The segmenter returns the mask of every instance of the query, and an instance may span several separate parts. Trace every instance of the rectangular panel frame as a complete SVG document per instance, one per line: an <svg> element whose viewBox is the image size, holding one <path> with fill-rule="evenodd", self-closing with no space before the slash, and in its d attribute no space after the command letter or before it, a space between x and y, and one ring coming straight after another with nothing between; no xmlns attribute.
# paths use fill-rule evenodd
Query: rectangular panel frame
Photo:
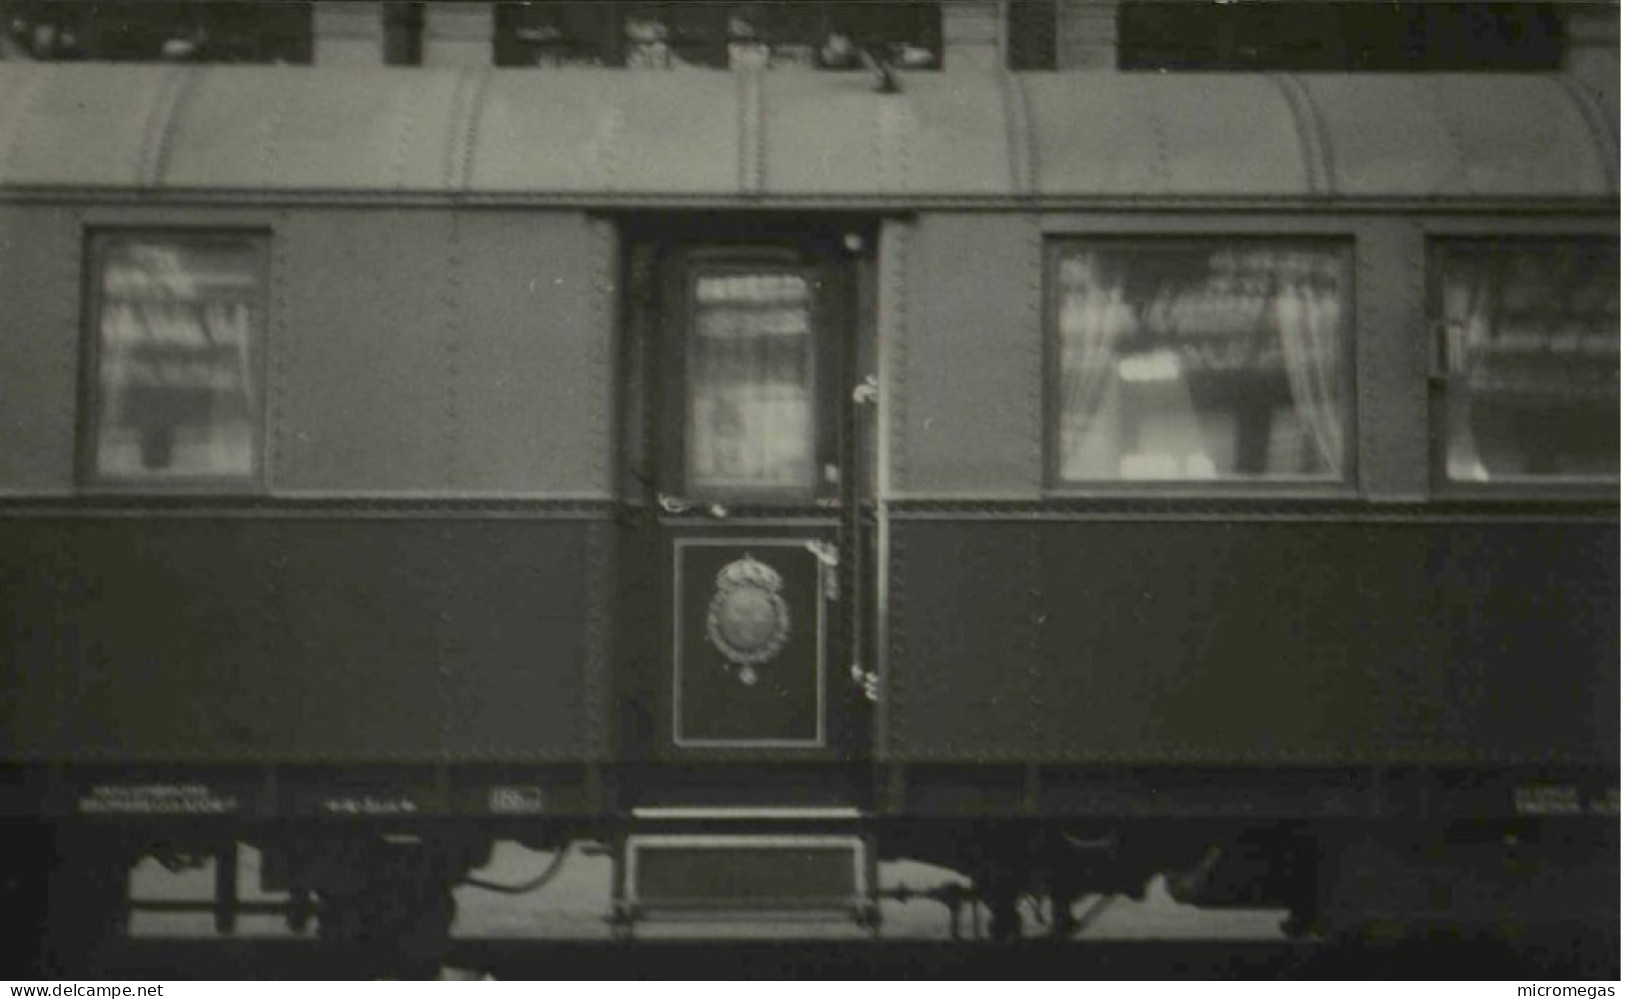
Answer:
<svg viewBox="0 0 1625 999"><path fill-rule="evenodd" d="M74 464L76 486L83 491L129 494L262 494L268 490L267 443L271 434L267 386L272 357L272 330L276 306L274 233L269 226L241 225L176 225L172 223L147 226L136 224L88 225L83 231L81 342ZM173 479L132 479L104 475L96 470L98 430L103 402L98 376L102 351L100 333L103 299L101 279L107 241L120 236L181 239L239 238L255 244L261 282L260 299L263 321L249 347L256 369L251 373L253 470L242 476L211 475Z"/></svg>
<svg viewBox="0 0 1625 999"><path fill-rule="evenodd" d="M1583 501L1618 501L1621 478L1554 477L1545 479L1528 477L1485 482L1454 480L1447 475L1444 462L1448 441L1446 436L1442 330L1435 328L1432 313L1438 290L1439 272L1432 255L1435 248L1445 244L1486 240L1524 241L1619 238L1618 220L1580 213L1559 216L1497 217L1476 216L1423 219L1418 228L1418 260L1423 291L1421 307L1427 343L1427 481L1431 497L1473 501L1531 498Z"/></svg>
<svg viewBox="0 0 1625 999"><path fill-rule="evenodd" d="M825 590L828 585L829 565L818 562L819 592L816 597L815 682L816 727L814 739L701 739L685 738L682 730L683 603L682 556L684 549L694 547L726 547L741 548L745 546L803 548L820 539L799 537L731 537L675 538L672 548L672 701L671 729L673 745L681 749L822 749L828 745L827 644L827 618Z"/></svg>
<svg viewBox="0 0 1625 999"><path fill-rule="evenodd" d="M1261 229L1239 226L1232 229L1185 229L1173 228L1045 232L1042 290L1043 392L1042 410L1043 490L1048 495L1142 495L1148 493L1187 495L1215 495L1344 494L1359 487L1362 437L1358 401L1360 298L1357 286L1358 237L1355 232L1322 228L1308 231ZM1347 320L1339 348L1342 364L1339 380L1345 445L1342 468L1329 476L1231 476L1212 479L1111 479L1068 480L1061 478L1059 441L1061 381L1059 318L1057 300L1059 264L1065 251L1075 247L1136 249L1154 245L1215 246L1226 243L1275 244L1285 247L1319 244L1336 250L1345 276L1341 299Z"/></svg>
<svg viewBox="0 0 1625 999"><path fill-rule="evenodd" d="M854 910L861 908L869 898L874 887L870 882L869 867L865 860L867 846L863 838L855 835L797 835L699 834L633 834L625 840L624 903L637 912L652 909L691 910L699 906L693 903L655 901L651 903L638 896L638 858L640 850L665 847L688 850L777 849L850 850L852 857L854 890L849 903ZM765 906L742 903L735 907L712 904L703 907L720 911L746 910L751 911L799 911L813 906Z"/></svg>

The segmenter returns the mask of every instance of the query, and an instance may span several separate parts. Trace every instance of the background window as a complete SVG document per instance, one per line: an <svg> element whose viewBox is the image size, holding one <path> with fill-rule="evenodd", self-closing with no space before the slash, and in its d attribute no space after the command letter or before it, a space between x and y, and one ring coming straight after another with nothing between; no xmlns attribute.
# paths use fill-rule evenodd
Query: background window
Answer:
<svg viewBox="0 0 1625 999"><path fill-rule="evenodd" d="M87 466L95 479L106 481L164 482L246 479L257 474L259 429L258 359L265 321L265 240L248 236L104 234L94 240L95 315L92 333L94 366Z"/></svg>
<svg viewBox="0 0 1625 999"><path fill-rule="evenodd" d="M284 0L105 0L0 0L0 25L12 50L25 57L46 60L172 61L230 63L310 63L313 48L312 5ZM0 55L9 46L0 43Z"/></svg>
<svg viewBox="0 0 1625 999"><path fill-rule="evenodd" d="M1435 278L1432 310L1444 361L1444 472L1453 481L1477 482L1536 477L1617 478L1619 465L1619 246L1610 238L1446 241L1431 247Z"/></svg>
<svg viewBox="0 0 1625 999"><path fill-rule="evenodd" d="M1527 2L1370 2L1366 0L1212 2L1206 0L1131 0L1118 5L1119 67L1130 70L1425 71L1547 71L1560 69L1563 45L1562 4Z"/></svg>
<svg viewBox="0 0 1625 999"><path fill-rule="evenodd" d="M1059 12L1056 0L1010 0L1005 9L1008 53L1008 68L1019 71L1034 70L1053 70L1057 68L1057 31Z"/></svg>
<svg viewBox="0 0 1625 999"><path fill-rule="evenodd" d="M812 290L807 278L793 272L710 272L696 277L692 286L692 330L689 343L688 486L697 491L739 490L806 491L814 486L815 432Z"/></svg>
<svg viewBox="0 0 1625 999"><path fill-rule="evenodd" d="M424 9L422 3L404 0L383 4L384 50L384 61L386 65L418 66L422 63L423 51ZM496 65L505 65L498 57Z"/></svg>
<svg viewBox="0 0 1625 999"><path fill-rule="evenodd" d="M1344 360L1349 326L1347 253L1338 247L1231 241L1199 244L1172 242L1106 246L1061 246L1055 256L1052 311L1057 330L1056 473L1061 482L1298 478L1339 479L1345 474Z"/></svg>
<svg viewBox="0 0 1625 999"><path fill-rule="evenodd" d="M595 65L661 70L679 68L862 69L865 52L907 69L941 68L941 15L936 3L897 3L866 0L768 0L729 3L722 0L536 0L532 2L503 2L496 5L494 52L497 65L549 67Z"/></svg>

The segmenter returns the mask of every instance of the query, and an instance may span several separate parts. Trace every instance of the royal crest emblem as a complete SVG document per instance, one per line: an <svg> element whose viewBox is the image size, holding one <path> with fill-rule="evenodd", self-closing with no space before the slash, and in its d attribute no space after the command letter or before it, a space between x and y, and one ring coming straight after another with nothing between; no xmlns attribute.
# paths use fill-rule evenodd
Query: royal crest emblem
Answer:
<svg viewBox="0 0 1625 999"><path fill-rule="evenodd" d="M758 679L757 668L777 657L789 639L791 628L789 608L781 595L784 581L777 571L747 554L722 568L715 578L716 591L708 607L707 633L711 642L723 655L741 683L754 686Z"/></svg>

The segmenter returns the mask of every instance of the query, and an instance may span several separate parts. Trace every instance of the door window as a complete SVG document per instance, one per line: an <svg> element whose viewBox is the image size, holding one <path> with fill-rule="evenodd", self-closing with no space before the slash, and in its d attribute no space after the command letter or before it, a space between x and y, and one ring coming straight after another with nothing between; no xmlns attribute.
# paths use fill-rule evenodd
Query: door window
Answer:
<svg viewBox="0 0 1625 999"><path fill-rule="evenodd" d="M687 488L696 493L743 492L808 493L815 488L816 438L813 287L807 276L790 270L702 270L691 278L686 467Z"/></svg>

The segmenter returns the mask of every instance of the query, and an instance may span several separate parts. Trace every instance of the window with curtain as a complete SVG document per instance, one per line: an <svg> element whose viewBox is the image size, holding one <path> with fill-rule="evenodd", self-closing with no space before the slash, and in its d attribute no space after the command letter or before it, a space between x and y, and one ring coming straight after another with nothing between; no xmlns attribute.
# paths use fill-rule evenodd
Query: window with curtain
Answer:
<svg viewBox="0 0 1625 999"><path fill-rule="evenodd" d="M265 240L259 236L107 233L93 239L95 312L91 339L94 361L86 469L91 479L107 482L177 483L191 481L251 479L257 474L260 418L257 368L265 321Z"/></svg>
<svg viewBox="0 0 1625 999"><path fill-rule="evenodd" d="M1059 244L1052 257L1051 308L1057 370L1053 476L1060 484L1184 480L1340 480L1347 470L1346 363L1350 324L1348 248L1324 241L1180 240Z"/></svg>
<svg viewBox="0 0 1625 999"><path fill-rule="evenodd" d="M688 401L686 451L688 488L700 492L810 492L815 484L816 429L812 286L805 276L792 271L751 270L701 273L691 283L691 323L688 341Z"/></svg>
<svg viewBox="0 0 1625 999"><path fill-rule="evenodd" d="M1433 275L1432 320L1441 339L1443 410L1443 472L1450 481L1485 482L1525 479L1617 479L1619 466L1620 255L1615 237L1440 240L1429 248Z"/></svg>

